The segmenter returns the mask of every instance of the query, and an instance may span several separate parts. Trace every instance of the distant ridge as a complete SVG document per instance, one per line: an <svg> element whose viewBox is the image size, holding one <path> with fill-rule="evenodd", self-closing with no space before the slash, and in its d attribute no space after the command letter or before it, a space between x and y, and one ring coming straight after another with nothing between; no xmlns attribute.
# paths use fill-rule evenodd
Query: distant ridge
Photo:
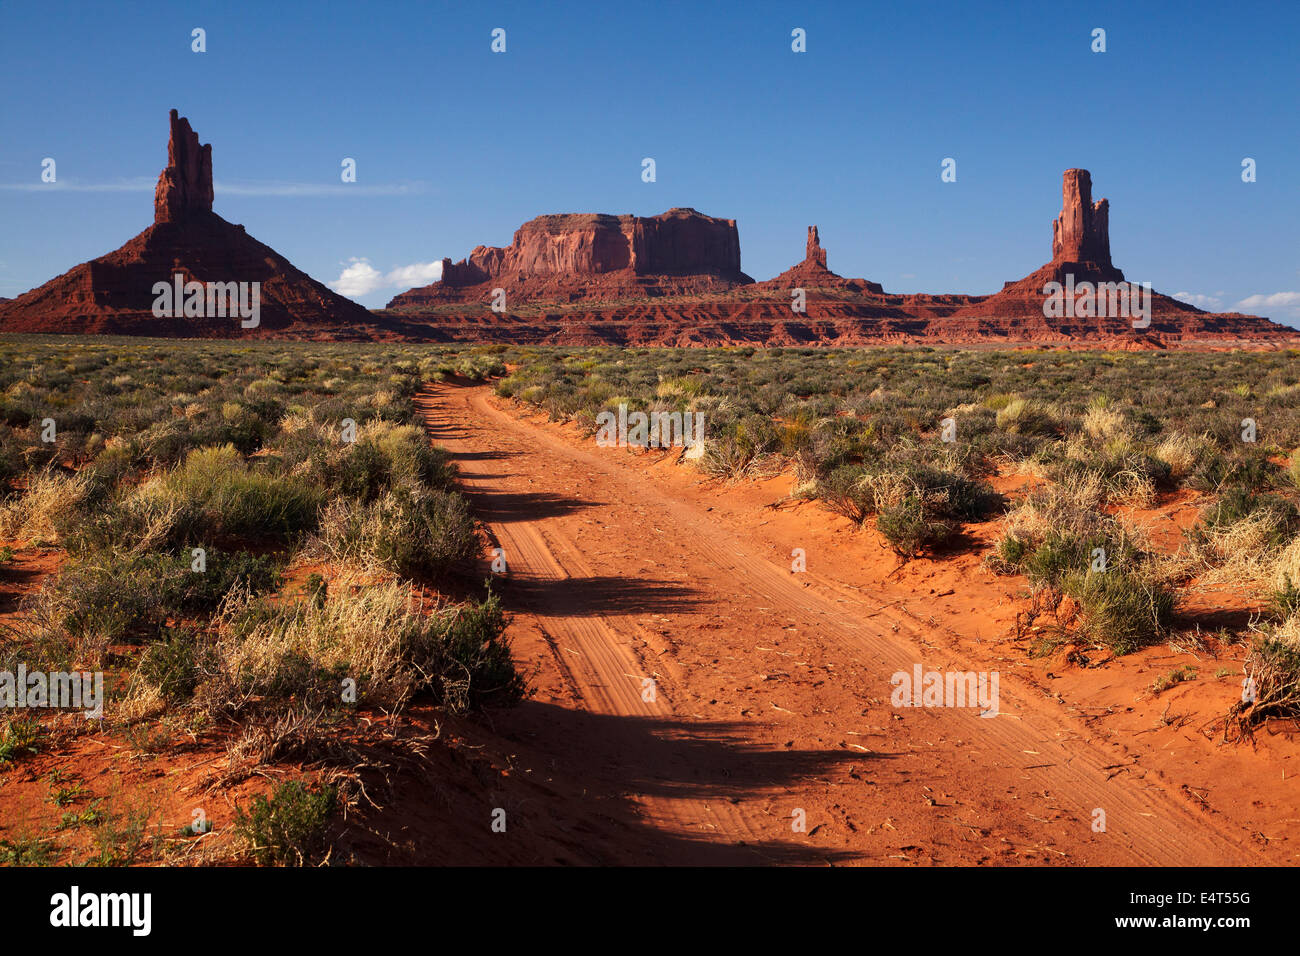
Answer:
<svg viewBox="0 0 1300 956"><path fill-rule="evenodd" d="M948 344L1082 344L1124 349L1156 349L1175 344L1251 344L1268 348L1300 342L1300 332L1256 316L1209 313L1152 290L1148 326L1124 312L1099 315L1050 314L1045 305L1047 284L1125 283L1125 274L1111 262L1108 201L1092 199L1090 172L1071 168L1063 173L1062 210L1053 222L1051 262L1029 276L1006 284L996 295L888 294L877 281L842 277L829 269L817 226L809 226L803 260L773 279L751 284L732 274L725 283L673 286L673 277L636 275L628 281L610 281L609 276L626 274L590 266L602 260L600 229L632 217L544 216L522 226L508 250L480 246L460 265L444 260L444 281L394 297L387 312L405 338L571 345L811 345L856 346L889 343ZM487 304L494 286L507 289L505 314L492 313ZM520 263L542 262L546 277L536 279Z"/></svg>
<svg viewBox="0 0 1300 956"><path fill-rule="evenodd" d="M175 110L171 110L167 165L157 180L154 223L119 249L83 264L12 300L0 299L0 332L335 340L386 340L690 346L699 345L1050 344L1146 349L1181 344L1281 346L1300 344L1300 332L1257 316L1209 313L1160 293L1150 293L1150 324L1135 323L1128 315L1058 314L1044 307L1048 284L1123 283L1125 274L1110 261L1108 200L1092 200L1092 176L1083 168L1064 171L1061 212L1053 221L1051 261L992 295L887 293L879 282L833 273L817 226L808 227L804 259L774 278L758 283L742 271L738 223L680 207L652 217L575 213L538 216L518 228L509 247L478 246L459 263L443 258L441 281L398 294L384 310L369 311L298 270L280 254L213 212L212 151ZM258 284L261 316L252 328L230 314L154 315L156 284Z"/></svg>

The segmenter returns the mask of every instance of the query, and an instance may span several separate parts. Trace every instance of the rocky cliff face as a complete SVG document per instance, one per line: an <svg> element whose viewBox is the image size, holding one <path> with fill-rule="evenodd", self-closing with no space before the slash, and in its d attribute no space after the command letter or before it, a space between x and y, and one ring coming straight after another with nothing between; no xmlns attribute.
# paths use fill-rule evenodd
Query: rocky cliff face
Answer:
<svg viewBox="0 0 1300 956"><path fill-rule="evenodd" d="M262 336L288 334L311 338L371 338L382 333L382 320L307 276L278 253L213 212L211 146L201 145L186 119L171 111L167 167L161 172L155 194L155 223L117 250L83 264L0 307L0 330L8 332L42 332L204 337ZM240 318L228 315L154 316L155 282L172 282L177 272L187 281L259 284L260 325L244 329Z"/></svg>
<svg viewBox="0 0 1300 956"><path fill-rule="evenodd" d="M509 248L478 246L463 263L452 265L452 284L474 284L511 273L533 276L584 276L628 270L637 275L710 275L742 281L738 232L735 220L722 220L700 214L692 209L674 209L652 218L595 214L542 215L519 227Z"/></svg>

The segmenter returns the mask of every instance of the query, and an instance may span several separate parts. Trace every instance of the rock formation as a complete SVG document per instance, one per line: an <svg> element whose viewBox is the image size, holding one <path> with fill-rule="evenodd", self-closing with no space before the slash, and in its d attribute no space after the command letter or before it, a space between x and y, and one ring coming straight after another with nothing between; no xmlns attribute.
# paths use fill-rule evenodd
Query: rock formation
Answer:
<svg viewBox="0 0 1300 956"><path fill-rule="evenodd" d="M772 279L758 284L762 287L783 289L802 288L808 289L831 288L883 295L883 289L880 284L863 279L842 277L829 270L827 263L827 251L821 247L818 226L808 226L804 260Z"/></svg>
<svg viewBox="0 0 1300 956"><path fill-rule="evenodd" d="M725 290L753 282L740 268L740 248L736 222L706 216L693 209L675 208L655 217L572 214L542 215L520 226L509 247L478 246L459 264L445 258L440 282L398 295L387 307L397 309L441 301L483 301L494 287L506 288L508 302L563 301L627 295L656 295Z"/></svg>
<svg viewBox="0 0 1300 956"><path fill-rule="evenodd" d="M1160 348L1179 343L1254 345L1275 348L1300 341L1300 332L1255 316L1210 314L1158 293L1151 294L1151 326L1135 329L1130 317L1048 317L1044 309L1044 286L1050 282L1124 282L1110 258L1107 201L1092 201L1090 175L1084 170L1067 170L1064 177L1062 211L1053 224L1053 257L1042 269L991 296L886 294L878 283L840 277L829 270L816 225L808 228L804 260L774 279L732 289L720 295L692 290L661 299L638 290L587 287L587 294L568 300L558 299L523 316L466 313L463 306L429 297L415 302L409 293L395 300L409 306L391 317L410 338L577 346L602 344L643 346L792 345L858 346L885 343L1003 344L1034 343L1129 349ZM521 247L544 248L546 243L522 238L532 223L516 234L516 245L504 250L481 247L463 264L470 282L509 274L509 263L518 263ZM603 261L593 233L577 245L592 262ZM539 260L570 269L576 261L577 251ZM793 311L790 289L798 287L807 291L804 313ZM600 217L542 217L572 222ZM485 295L486 286L475 286L475 295Z"/></svg>
<svg viewBox="0 0 1300 956"><path fill-rule="evenodd" d="M211 146L201 145L186 119L171 111L167 167L161 172L155 192L155 223L117 250L83 264L0 307L0 330L7 332L43 332L205 337L289 335L322 338L372 338L383 334L383 320L307 276L271 248L248 236L242 225L231 224L213 212ZM204 314L179 317L154 315L155 282L173 283L176 273L186 282L235 283L258 283L260 320L257 327L244 328L240 317L205 308Z"/></svg>
<svg viewBox="0 0 1300 956"><path fill-rule="evenodd" d="M741 271L737 223L678 208L657 216L556 215L539 217L521 226L509 247L478 247L462 262L443 261L443 281L398 295L385 312L374 314L311 279L271 249L213 212L211 151L173 110L167 163L155 191L155 222L118 250L86 263L11 301L0 300L0 331L319 339L399 338L420 341L505 342L558 345L796 345L858 346L887 343L1002 344L1032 343L1155 349L1179 342L1280 347L1300 341L1300 332L1251 315L1211 315L1179 301L1153 293L1150 328L1135 330L1128 319L1049 317L1044 310L1044 286L1051 282L1123 282L1124 275L1110 261L1107 201L1092 201L1090 176L1083 170L1066 171L1061 214L1054 220L1052 261L992 296L888 294L876 283L831 273L816 225L808 228L804 260L774 279L756 284ZM261 326L247 329L233 316L155 317L153 285L172 281L178 272L187 283L260 283ZM489 311L489 294L497 287L508 290L505 315ZM806 311L795 313L790 288L805 288Z"/></svg>
<svg viewBox="0 0 1300 956"><path fill-rule="evenodd" d="M1052 224L1052 260L1023 279L1006 283L998 293L981 299L956 313L955 318L1012 318L1030 320L1027 329L1043 322L1042 329L1077 335L1097 334L1114 335L1135 333L1129 316L1102 315L1050 320L1045 313L1046 290L1052 282L1073 288L1083 283L1126 283L1125 274L1111 262L1109 235L1109 206L1105 198L1094 202L1091 197L1091 177L1086 169L1068 169L1063 173L1062 210ZM1152 327L1142 334L1176 333L1178 323L1200 311L1185 303L1154 292L1151 296Z"/></svg>
<svg viewBox="0 0 1300 956"><path fill-rule="evenodd" d="M1052 263L1087 263L1096 271L1112 270L1108 226L1108 201L1103 198L1093 203L1091 196L1091 176L1086 169L1067 169L1063 175L1063 200L1061 213L1053 222Z"/></svg>
<svg viewBox="0 0 1300 956"><path fill-rule="evenodd" d="M168 165L160 174L155 192L155 223L182 222L212 211L213 191L211 145L199 145L198 135L191 129L188 119L178 117L178 111L174 109L170 111L170 133L168 147Z"/></svg>
<svg viewBox="0 0 1300 956"><path fill-rule="evenodd" d="M464 264L467 278L483 281L509 273L543 276L589 275L628 270L638 275L713 275L739 282L749 280L740 271L740 249L736 222L702 215L692 209L674 209L653 218L591 214L544 215L527 222L516 232L511 246L504 248L478 246Z"/></svg>
<svg viewBox="0 0 1300 956"><path fill-rule="evenodd" d="M825 250L821 248L818 229L816 225L808 226L808 236L806 244L806 251L805 262L811 264L815 263L820 265L823 269L827 268L827 255Z"/></svg>

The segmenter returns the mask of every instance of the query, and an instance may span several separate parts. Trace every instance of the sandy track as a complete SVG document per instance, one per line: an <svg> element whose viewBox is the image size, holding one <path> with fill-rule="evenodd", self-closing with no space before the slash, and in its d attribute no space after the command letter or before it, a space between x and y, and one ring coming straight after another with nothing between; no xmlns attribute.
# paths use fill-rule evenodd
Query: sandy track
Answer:
<svg viewBox="0 0 1300 956"><path fill-rule="evenodd" d="M438 385L419 399L433 439L453 453L467 492L509 564L500 588L515 617L516 654L537 668L538 697L557 707L615 719L596 722L523 721L534 748L553 755L554 773L630 800L662 844L659 862L738 862L1214 864L1261 862L1245 837L1153 785L1121 771L1117 755L1087 741L1059 707L1002 673L1000 716L988 720L956 708L893 709L889 676L920 661L927 669L979 669L927 640L925 624L827 574L793 575L690 499L651 475L625 450L601 449L502 407L487 388ZM1106 832L1092 831L1094 808L1106 813ZM792 826L800 810L807 821L802 831Z"/></svg>

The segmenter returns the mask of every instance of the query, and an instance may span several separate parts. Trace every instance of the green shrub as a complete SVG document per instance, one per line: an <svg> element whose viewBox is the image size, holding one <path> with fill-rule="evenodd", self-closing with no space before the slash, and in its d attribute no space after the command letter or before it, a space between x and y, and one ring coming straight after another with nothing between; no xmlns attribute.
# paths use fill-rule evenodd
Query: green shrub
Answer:
<svg viewBox="0 0 1300 956"><path fill-rule="evenodd" d="M1190 483L1193 488L1204 491L1235 491L1238 496L1267 490L1275 486L1282 473L1277 466L1261 455L1209 455L1194 472Z"/></svg>
<svg viewBox="0 0 1300 956"><path fill-rule="evenodd" d="M752 415L739 420L710 423L706 434L704 454L701 459L702 466L706 472L730 479L738 479L748 475L776 450L779 444L775 427L770 419L759 415Z"/></svg>
<svg viewBox="0 0 1300 956"><path fill-rule="evenodd" d="M1036 587L1059 588L1066 576L1072 573L1088 571L1092 568L1095 550L1100 549L1104 552L1106 573L1115 568L1131 568L1138 556L1131 542L1125 537L1114 538L1110 535L1099 533L1088 536L1078 536L1053 530L1035 548L1022 548L1019 568Z"/></svg>
<svg viewBox="0 0 1300 956"><path fill-rule="evenodd" d="M204 448L191 452L181 466L163 478L164 501L177 507L185 517L181 523L195 537L229 536L284 539L315 526L318 498L316 493L293 478L264 474L250 469L231 445L216 448Z"/></svg>
<svg viewBox="0 0 1300 956"><path fill-rule="evenodd" d="M37 754L45 745L47 738L44 728L36 718L23 716L6 718L4 730L0 735L0 769L24 757Z"/></svg>
<svg viewBox="0 0 1300 956"><path fill-rule="evenodd" d="M429 627L410 631L405 651L421 674L426 675L429 688L437 701L457 713L483 706L513 706L526 694L526 680L519 674L504 636L506 621L498 596L490 594L482 603L459 606L432 620Z"/></svg>
<svg viewBox="0 0 1300 956"><path fill-rule="evenodd" d="M1074 572L1065 576L1061 589L1078 603L1081 614L1081 632L1088 638L1111 649L1117 655L1127 654L1158 641L1166 632L1175 607L1175 596L1163 586L1121 569L1115 568L1102 572Z"/></svg>
<svg viewBox="0 0 1300 956"><path fill-rule="evenodd" d="M46 584L37 599L47 621L54 623L76 642L94 637L101 644L152 637L169 618L194 617L213 612L236 586L255 595L278 589L281 580L278 562L270 556L257 556L244 552L229 553L213 549L208 551L205 572L193 572L190 556L155 553L123 555L96 551L65 568Z"/></svg>
<svg viewBox="0 0 1300 956"><path fill-rule="evenodd" d="M908 494L901 501L887 505L876 517L876 527L900 557L911 558L924 551L933 550L951 537L958 529L958 523L935 513L922 495Z"/></svg>
<svg viewBox="0 0 1300 956"><path fill-rule="evenodd" d="M139 678L166 700L176 702L187 700L192 697L200 678L200 665L196 634L186 629L178 629L170 633L165 640L152 644L141 657L136 673Z"/></svg>
<svg viewBox="0 0 1300 956"><path fill-rule="evenodd" d="M1284 620L1300 612L1300 582L1293 582L1289 574L1283 574L1281 586L1275 588L1270 592L1268 606L1272 615L1280 621Z"/></svg>
<svg viewBox="0 0 1300 956"><path fill-rule="evenodd" d="M258 796L253 800L250 812L237 807L235 828L247 842L255 861L262 866L305 866L316 865L324 861L329 851L328 834L329 823L337 808L338 796L336 788L329 786L309 789L301 781L279 783L270 797Z"/></svg>

